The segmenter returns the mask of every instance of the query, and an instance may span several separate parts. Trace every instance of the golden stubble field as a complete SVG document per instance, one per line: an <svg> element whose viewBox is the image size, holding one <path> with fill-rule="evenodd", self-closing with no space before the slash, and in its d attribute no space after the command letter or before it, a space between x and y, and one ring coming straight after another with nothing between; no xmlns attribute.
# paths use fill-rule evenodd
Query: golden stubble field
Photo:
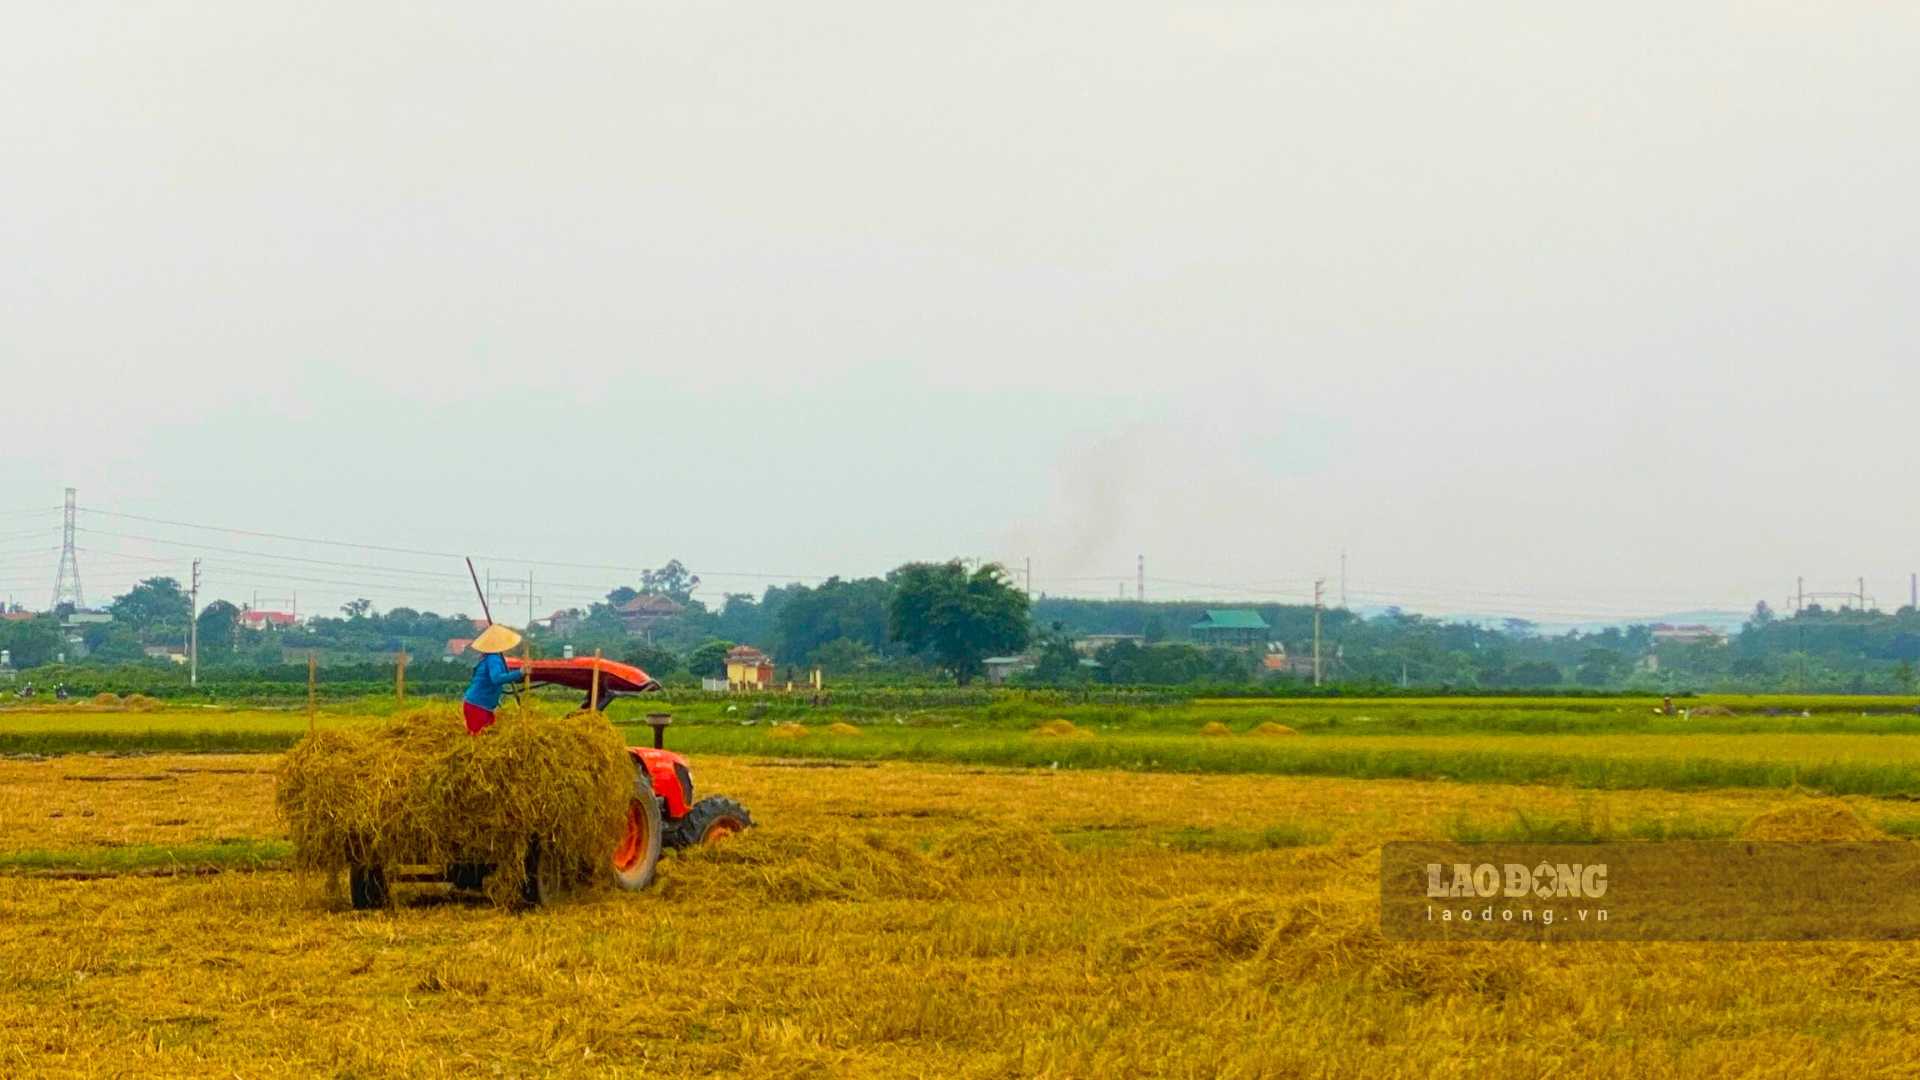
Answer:
<svg viewBox="0 0 1920 1080"><path fill-rule="evenodd" d="M598 892L531 915L449 901L430 885L403 892L397 911L356 915L314 881L280 870L60 879L20 872L0 876L0 1075L465 1076L469 1075L1054 1076L1908 1076L1920 1058L1920 948L1911 945L1739 944L1446 945L1387 942L1377 933L1377 845L1386 838L1436 836L1459 819L1497 823L1525 813L1736 823L1799 797L1785 793L1580 792L1500 785L993 769L719 758L695 761L700 789L741 796L764 826L717 850L665 860L657 889L641 896ZM0 852L276 838L270 755L80 756L0 763Z"/></svg>

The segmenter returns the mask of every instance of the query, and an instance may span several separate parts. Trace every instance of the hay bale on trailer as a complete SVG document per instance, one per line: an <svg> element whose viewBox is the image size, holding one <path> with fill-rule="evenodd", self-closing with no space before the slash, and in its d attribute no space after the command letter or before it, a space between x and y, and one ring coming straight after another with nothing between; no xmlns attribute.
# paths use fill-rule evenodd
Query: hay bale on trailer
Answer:
<svg viewBox="0 0 1920 1080"><path fill-rule="evenodd" d="M620 735L597 713L580 713L557 719L506 712L484 735L468 736L456 711L443 707L408 712L379 727L314 732L288 752L277 773L276 804L294 842L296 866L330 874L400 866L488 866L480 887L496 904L509 905L528 895L529 870L538 875L539 895L611 876L606 854L621 840L636 770Z"/></svg>

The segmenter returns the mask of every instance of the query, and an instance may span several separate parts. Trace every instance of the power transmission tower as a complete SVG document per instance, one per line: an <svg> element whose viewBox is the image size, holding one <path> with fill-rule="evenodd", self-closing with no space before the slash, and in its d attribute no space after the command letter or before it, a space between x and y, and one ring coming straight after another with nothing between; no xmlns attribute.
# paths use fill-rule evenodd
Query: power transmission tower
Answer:
<svg viewBox="0 0 1920 1080"><path fill-rule="evenodd" d="M70 602L74 609L83 609L85 605L77 563L75 540L76 516L76 489L70 487L65 489L64 523L63 528L63 546L50 610L56 610L64 602Z"/></svg>
<svg viewBox="0 0 1920 1080"><path fill-rule="evenodd" d="M197 686L198 637L197 632L198 602L201 560L193 559L191 566L191 579L189 625L189 654L190 686Z"/></svg>
<svg viewBox="0 0 1920 1080"><path fill-rule="evenodd" d="M1315 579L1314 590L1313 678L1315 688L1322 684L1321 631L1322 597L1325 578Z"/></svg>
<svg viewBox="0 0 1920 1080"><path fill-rule="evenodd" d="M1144 602L1144 555L1140 553L1137 557L1136 600Z"/></svg>
<svg viewBox="0 0 1920 1080"><path fill-rule="evenodd" d="M1032 576L1032 561L1030 556L1025 557L1024 580L1025 589L1027 600L1031 603L1033 595Z"/></svg>

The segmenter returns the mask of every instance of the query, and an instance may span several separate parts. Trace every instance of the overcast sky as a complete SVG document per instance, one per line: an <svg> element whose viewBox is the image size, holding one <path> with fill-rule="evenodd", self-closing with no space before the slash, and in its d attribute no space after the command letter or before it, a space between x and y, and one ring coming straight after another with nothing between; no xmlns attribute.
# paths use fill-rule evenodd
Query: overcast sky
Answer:
<svg viewBox="0 0 1920 1080"><path fill-rule="evenodd" d="M1350 552L1352 602L1555 616L1783 602L1796 576L1901 604L1920 557L1920 505L1912 496L1920 303L1920 9L1900 4L868 3L292 4L20 4L0 39L1 512L53 507L71 484L86 507L195 523L437 551L568 562L651 565L676 556L707 575L709 598L793 575L872 574L914 557L1033 558L1038 589L1109 596L1145 553L1149 594L1302 598ZM215 595L300 590L307 610L354 595L442 610L458 605L459 582L265 558L254 551L460 575L457 560L330 549L83 514L82 569L92 601L202 551ZM53 581L56 514L0 516L0 593L44 606ZM577 601L619 574L574 568L540 600Z"/></svg>

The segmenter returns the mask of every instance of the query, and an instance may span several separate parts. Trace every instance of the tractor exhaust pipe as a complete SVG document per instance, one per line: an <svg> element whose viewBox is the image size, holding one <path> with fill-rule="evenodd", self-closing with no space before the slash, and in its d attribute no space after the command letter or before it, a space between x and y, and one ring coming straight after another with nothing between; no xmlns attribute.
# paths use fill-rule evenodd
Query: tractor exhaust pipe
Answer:
<svg viewBox="0 0 1920 1080"><path fill-rule="evenodd" d="M647 713L646 720L653 730L653 749L664 749L664 731L672 722L671 713Z"/></svg>

